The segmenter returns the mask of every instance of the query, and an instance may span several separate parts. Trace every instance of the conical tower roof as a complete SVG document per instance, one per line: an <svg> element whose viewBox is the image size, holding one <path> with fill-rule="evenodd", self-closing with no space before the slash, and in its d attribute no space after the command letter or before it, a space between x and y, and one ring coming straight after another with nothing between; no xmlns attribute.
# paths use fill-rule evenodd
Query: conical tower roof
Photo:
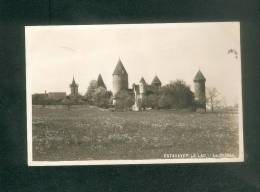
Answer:
<svg viewBox="0 0 260 192"><path fill-rule="evenodd" d="M72 82L70 86L74 86L72 87L78 86L75 81L74 77L73 75L73 79Z"/></svg>
<svg viewBox="0 0 260 192"><path fill-rule="evenodd" d="M127 74L127 73L124 67L120 58L119 59L115 69L113 73L113 75L116 75Z"/></svg>
<svg viewBox="0 0 260 192"><path fill-rule="evenodd" d="M200 70L199 70L195 76L194 79L194 81L206 81L205 77L204 76Z"/></svg>
<svg viewBox="0 0 260 192"><path fill-rule="evenodd" d="M97 83L98 88L99 87L103 87L106 88L106 86L100 73L98 76Z"/></svg>
<svg viewBox="0 0 260 192"><path fill-rule="evenodd" d="M152 85L159 85L160 84L161 86L161 82L157 75L156 75L153 80L152 83Z"/></svg>
<svg viewBox="0 0 260 192"><path fill-rule="evenodd" d="M146 84L146 82L142 76L139 82L145 84Z"/></svg>

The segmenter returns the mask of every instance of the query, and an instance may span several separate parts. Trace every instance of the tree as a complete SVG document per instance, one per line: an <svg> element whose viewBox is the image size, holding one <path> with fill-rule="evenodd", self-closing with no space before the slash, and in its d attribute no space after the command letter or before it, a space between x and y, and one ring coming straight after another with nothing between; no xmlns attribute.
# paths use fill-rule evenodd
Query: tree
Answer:
<svg viewBox="0 0 260 192"><path fill-rule="evenodd" d="M123 110L121 109L127 110L125 109L130 109L130 108L134 103L134 99L133 95L129 94L126 90L124 90L120 91L120 92L116 94L116 102L115 107L116 109L120 109Z"/></svg>
<svg viewBox="0 0 260 192"><path fill-rule="evenodd" d="M112 95L111 91L107 91L105 87L99 86L96 80L92 80L89 85L87 91L85 95L86 101L90 104L100 107L102 107L107 108L109 104L111 95Z"/></svg>
<svg viewBox="0 0 260 192"><path fill-rule="evenodd" d="M146 89L144 96L145 96L143 100L144 105L145 109L147 107L154 108L158 108L158 101L159 97L158 93L158 89L155 89L154 86L147 86Z"/></svg>
<svg viewBox="0 0 260 192"><path fill-rule="evenodd" d="M150 107L154 109L158 108L158 94L154 93L152 93L146 96L146 103L145 101L146 107Z"/></svg>
<svg viewBox="0 0 260 192"><path fill-rule="evenodd" d="M91 104L93 104L94 100L93 102L93 95L95 91L98 87L97 85L97 81L95 80L91 80L93 81L90 81L87 91L85 95L87 101Z"/></svg>
<svg viewBox="0 0 260 192"><path fill-rule="evenodd" d="M191 107L193 104L194 100L194 96L189 86L186 85L184 81L180 80L177 80L175 81L162 87L159 92L159 97L158 104L160 108L184 108Z"/></svg>
<svg viewBox="0 0 260 192"><path fill-rule="evenodd" d="M168 109L172 108L174 105L174 100L173 95L172 95L168 93L164 93L164 92L163 90L159 97L158 104L158 106L159 108Z"/></svg>
<svg viewBox="0 0 260 192"><path fill-rule="evenodd" d="M109 104L110 98L112 94L103 87L99 87L95 89L92 95L92 98L93 104L99 107L102 107L107 108Z"/></svg>
<svg viewBox="0 0 260 192"><path fill-rule="evenodd" d="M207 90L206 93L206 101L209 106L210 107L212 112L219 106L221 102L220 95L216 88L214 87L210 88L205 89Z"/></svg>

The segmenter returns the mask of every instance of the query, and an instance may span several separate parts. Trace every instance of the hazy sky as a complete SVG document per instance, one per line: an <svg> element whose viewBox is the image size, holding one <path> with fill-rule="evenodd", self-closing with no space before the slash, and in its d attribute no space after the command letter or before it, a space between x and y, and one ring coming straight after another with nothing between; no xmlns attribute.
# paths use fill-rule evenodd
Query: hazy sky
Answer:
<svg viewBox="0 0 260 192"><path fill-rule="evenodd" d="M225 98L228 103L232 103L239 98L241 86L240 33L239 22L223 22L221 23L197 23L175 24L116 25L55 26L48 26L26 27L26 55L27 73L31 86L31 92L35 93L59 91L65 91L69 94L69 85L74 75L76 81L79 85L79 92L83 94L86 92L89 82L93 79L97 79L99 73L101 74L108 89L112 89L112 74L119 58L120 57L128 73L130 87L134 82L138 82L142 75L149 84L155 75L159 77L163 84L173 80L180 79L184 80L193 89L193 79L197 71L200 69L206 78L206 87L216 87ZM234 53L228 53L228 49L235 49L239 55L237 59Z"/></svg>

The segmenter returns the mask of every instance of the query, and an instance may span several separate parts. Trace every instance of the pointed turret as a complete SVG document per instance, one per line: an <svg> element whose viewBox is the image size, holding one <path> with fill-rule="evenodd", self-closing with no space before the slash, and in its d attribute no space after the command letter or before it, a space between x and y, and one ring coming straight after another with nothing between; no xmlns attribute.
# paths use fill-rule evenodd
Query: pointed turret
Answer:
<svg viewBox="0 0 260 192"><path fill-rule="evenodd" d="M156 75L153 80L151 84L152 86L161 87L161 82L157 75Z"/></svg>
<svg viewBox="0 0 260 192"><path fill-rule="evenodd" d="M78 94L78 84L75 82L74 75L73 78L71 85L70 83L71 95L72 96L77 96Z"/></svg>
<svg viewBox="0 0 260 192"><path fill-rule="evenodd" d="M100 73L97 80L97 85L98 87L102 87L106 89L106 86Z"/></svg>
<svg viewBox="0 0 260 192"><path fill-rule="evenodd" d="M127 74L127 73L120 58L119 59L117 63L116 67L113 73L113 75L116 75Z"/></svg>
<svg viewBox="0 0 260 192"><path fill-rule="evenodd" d="M195 82L198 81L196 82L201 81L206 81L205 77L204 76L200 70L199 70L195 76L194 78L194 82Z"/></svg>
<svg viewBox="0 0 260 192"><path fill-rule="evenodd" d="M75 81L74 76L73 75L73 79L71 85L72 86L73 86L77 85Z"/></svg>
<svg viewBox="0 0 260 192"><path fill-rule="evenodd" d="M120 58L119 59L117 63L116 67L112 75L113 75L113 96L117 95L116 94L122 90L128 90L128 75L126 69L124 67L122 62Z"/></svg>

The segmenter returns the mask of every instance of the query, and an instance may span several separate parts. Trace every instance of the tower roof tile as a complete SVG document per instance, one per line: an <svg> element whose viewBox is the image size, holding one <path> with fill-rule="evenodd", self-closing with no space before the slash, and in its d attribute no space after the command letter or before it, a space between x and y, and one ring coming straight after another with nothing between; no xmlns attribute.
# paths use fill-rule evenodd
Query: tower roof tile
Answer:
<svg viewBox="0 0 260 192"><path fill-rule="evenodd" d="M153 80L152 83L152 85L160 84L161 86L161 82L157 75L156 75Z"/></svg>
<svg viewBox="0 0 260 192"><path fill-rule="evenodd" d="M100 73L98 76L97 83L98 87L102 87L106 88L106 86Z"/></svg>
<svg viewBox="0 0 260 192"><path fill-rule="evenodd" d="M78 86L75 81L74 77L73 75L73 79L72 82L70 86L74 87L77 86Z"/></svg>
<svg viewBox="0 0 260 192"><path fill-rule="evenodd" d="M200 70L199 70L195 76L194 79L194 81L206 81L205 77L204 76Z"/></svg>
<svg viewBox="0 0 260 192"><path fill-rule="evenodd" d="M121 59L119 59L115 69L113 73L113 75L116 75L127 74L127 73L122 63Z"/></svg>

